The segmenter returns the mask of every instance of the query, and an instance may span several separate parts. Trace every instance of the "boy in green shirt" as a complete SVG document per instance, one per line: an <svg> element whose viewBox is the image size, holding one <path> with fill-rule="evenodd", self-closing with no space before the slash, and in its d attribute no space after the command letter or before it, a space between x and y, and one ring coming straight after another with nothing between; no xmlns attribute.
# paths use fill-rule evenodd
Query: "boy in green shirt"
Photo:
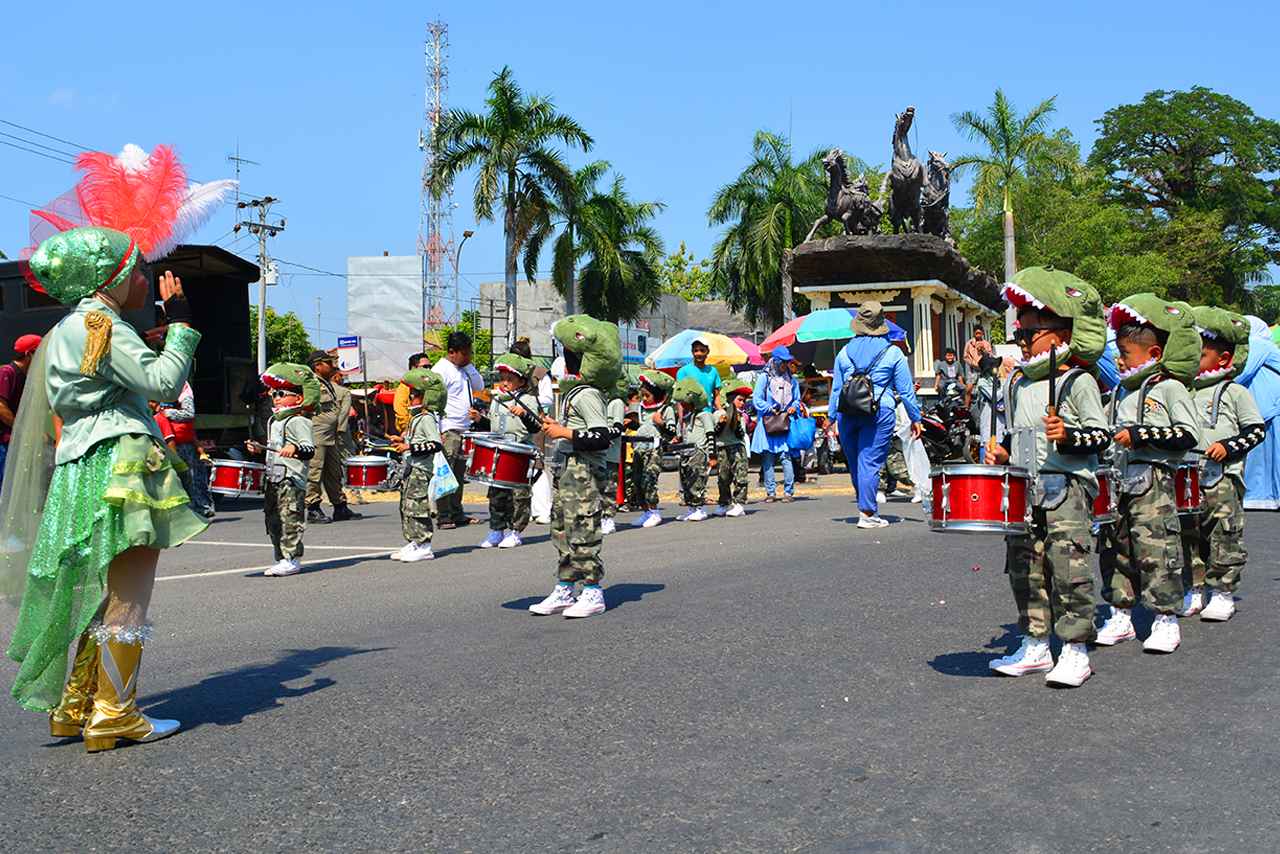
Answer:
<svg viewBox="0 0 1280 854"><path fill-rule="evenodd" d="M715 439L715 464L719 494L715 516L739 517L744 515L748 491L748 469L749 453L748 438L745 426L746 407L754 391L750 385L739 384L727 389L726 400L716 414Z"/></svg>
<svg viewBox="0 0 1280 854"><path fill-rule="evenodd" d="M266 528L278 562L264 572L264 576L277 577L296 575L300 570L300 559L304 551L303 539L306 519L305 501L309 462L316 452L309 414L319 400L321 386L309 368L301 364L279 363L269 367L260 379L271 391L273 414L268 429L268 443L265 449L266 457L264 512Z"/></svg>
<svg viewBox="0 0 1280 854"><path fill-rule="evenodd" d="M641 483L638 489L640 507L643 511L640 521L640 527L651 528L661 524L662 518L659 508L659 479L661 472L662 447L674 439L678 431L678 419L675 405L670 397L674 382L669 375L657 370L651 369L642 372L639 377L641 390L642 410L637 436L650 440L645 444L637 444L633 458L633 469Z"/></svg>
<svg viewBox="0 0 1280 854"><path fill-rule="evenodd" d="M710 461L715 452L715 419L707 409L707 396L701 383L692 377L676 381L672 396L681 409L681 428L684 444L688 446L681 453L680 480L684 501L689 509L677 520L695 522L707 519L705 508L707 483Z"/></svg>
<svg viewBox="0 0 1280 854"><path fill-rule="evenodd" d="M431 481L435 472L434 461L436 454L444 450L439 421L447 401L447 391L441 376L430 369L420 368L409 371L400 381L409 388L409 409L411 420L404 432L402 441L393 445L396 450L409 456L409 470L401 486L400 512L406 545L391 555L392 559L404 562L416 562L435 558L430 545L433 535Z"/></svg>
<svg viewBox="0 0 1280 854"><path fill-rule="evenodd" d="M533 362L516 353L506 353L497 360L495 367L499 375L498 387L493 390L489 413L490 429L511 441L529 444L531 436L540 432L542 411L535 393L529 389L528 383L534 367ZM480 548L513 548L522 545L521 535L531 520L531 492L529 488L511 489L490 486L488 490L490 531Z"/></svg>

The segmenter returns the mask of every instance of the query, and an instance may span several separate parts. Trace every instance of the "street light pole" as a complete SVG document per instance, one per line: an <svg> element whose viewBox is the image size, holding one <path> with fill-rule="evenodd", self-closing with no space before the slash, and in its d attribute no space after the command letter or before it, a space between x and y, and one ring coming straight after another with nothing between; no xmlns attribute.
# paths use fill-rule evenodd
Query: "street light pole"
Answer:
<svg viewBox="0 0 1280 854"><path fill-rule="evenodd" d="M251 202L237 202L237 209L256 208L259 217L256 222L250 220L239 222L233 229L237 234L242 226L258 237L259 263L259 296L257 334L258 358L258 371L260 375L266 371L266 322L268 277L271 269L271 263L267 250L267 237L276 235L285 229L285 220L281 219L278 224L267 223L267 218L270 206L279 199L268 196Z"/></svg>
<svg viewBox="0 0 1280 854"><path fill-rule="evenodd" d="M455 306L458 315L454 322L460 322L463 311L461 302L459 281L460 273L460 257L462 249L468 239L474 235L474 231L470 230L464 230L461 241L459 243L455 252L454 265L454 278Z"/></svg>

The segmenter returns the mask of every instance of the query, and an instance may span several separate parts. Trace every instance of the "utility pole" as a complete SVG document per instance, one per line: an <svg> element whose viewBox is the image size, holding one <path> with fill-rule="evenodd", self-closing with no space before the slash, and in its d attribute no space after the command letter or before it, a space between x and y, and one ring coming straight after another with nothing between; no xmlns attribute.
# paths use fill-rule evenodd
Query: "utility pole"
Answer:
<svg viewBox="0 0 1280 854"><path fill-rule="evenodd" d="M237 141L235 154L226 156L228 161L235 164L235 204L238 209L240 206L240 179L242 166L247 165L262 165L256 161L241 157L239 147Z"/></svg>
<svg viewBox="0 0 1280 854"><path fill-rule="evenodd" d="M474 235L474 231L470 230L464 230L461 239L456 248L453 261L454 271L454 286L455 308L457 315L454 320L455 323L461 322L463 312L460 291L459 279L460 275L460 257L462 249L468 239Z"/></svg>
<svg viewBox="0 0 1280 854"><path fill-rule="evenodd" d="M279 199L267 196L259 200L237 203L237 209L257 208L258 221L247 220L237 223L233 230L238 233L242 226L258 237L260 278L259 287L257 343L258 347L258 374L264 373L267 367L266 356L266 337L267 285L275 281L274 264L270 260L267 250L267 237L277 235L285 229L286 222L283 217L276 224L268 223L267 218L270 206Z"/></svg>

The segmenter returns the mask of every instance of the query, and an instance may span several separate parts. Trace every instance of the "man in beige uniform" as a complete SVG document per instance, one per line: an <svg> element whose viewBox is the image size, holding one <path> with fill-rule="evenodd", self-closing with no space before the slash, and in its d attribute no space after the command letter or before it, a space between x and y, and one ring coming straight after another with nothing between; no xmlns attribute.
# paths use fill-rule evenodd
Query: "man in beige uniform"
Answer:
<svg viewBox="0 0 1280 854"><path fill-rule="evenodd" d="M343 467L342 432L347 426L352 403L350 390L332 380L336 371L333 358L328 352L316 350L310 355L309 364L319 380L321 388L320 401L312 420L316 453L310 461L306 502L308 523L326 523L331 521L321 510L322 487L334 508L332 522L362 518L362 514L350 510L343 492L344 471Z"/></svg>

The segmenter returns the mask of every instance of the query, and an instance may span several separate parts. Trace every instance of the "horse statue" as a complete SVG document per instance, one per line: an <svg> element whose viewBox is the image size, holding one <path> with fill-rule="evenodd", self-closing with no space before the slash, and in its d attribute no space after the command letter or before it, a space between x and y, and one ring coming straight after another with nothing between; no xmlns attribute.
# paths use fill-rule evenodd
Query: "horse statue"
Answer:
<svg viewBox="0 0 1280 854"><path fill-rule="evenodd" d="M850 182L843 153L839 148L834 148L823 158L823 165L829 177L829 185L825 212L814 223L804 242L811 240L820 228L829 222L837 219L842 223L845 234L868 234L877 232L882 211L879 205L870 198L868 186L864 176L860 175L856 182Z"/></svg>
<svg viewBox="0 0 1280 854"><path fill-rule="evenodd" d="M945 159L946 153L929 150L928 173L921 194L921 204L923 215L923 232L941 237L950 244L954 245L949 226L949 189L951 168Z"/></svg>
<svg viewBox="0 0 1280 854"><path fill-rule="evenodd" d="M891 171L886 177L890 190L888 211L895 235L904 229L909 232L920 232L922 215L920 197L924 176L923 166L911 151L907 138L915 113L915 106L908 106L904 112L896 115L893 139L893 158Z"/></svg>

